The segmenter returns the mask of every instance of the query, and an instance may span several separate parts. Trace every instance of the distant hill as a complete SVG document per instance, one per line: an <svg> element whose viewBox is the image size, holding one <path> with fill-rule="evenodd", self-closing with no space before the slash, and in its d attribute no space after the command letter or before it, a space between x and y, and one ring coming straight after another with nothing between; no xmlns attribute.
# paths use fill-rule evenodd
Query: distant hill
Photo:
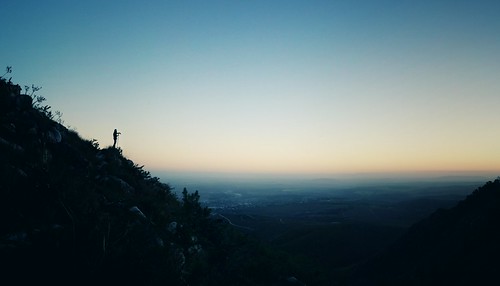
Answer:
<svg viewBox="0 0 500 286"><path fill-rule="evenodd" d="M287 285L295 283L294 271L283 255L275 253L254 241L250 241L231 229L224 221L212 218L209 210L200 205L198 192L190 193L185 189L179 198L172 191L172 187L159 181L141 166L123 156L121 150L110 147L101 148L96 140L86 140L56 121L50 107L42 105L43 99L35 94L22 94L20 86L0 77L0 285L29 285L35 284L63 285Z"/></svg>
<svg viewBox="0 0 500 286"><path fill-rule="evenodd" d="M429 217L413 225L406 234L387 250L374 259L359 267L355 273L352 285L498 285L500 278L498 271L500 264L500 177L477 189L464 200L454 207L446 210L442 209L436 211Z"/></svg>

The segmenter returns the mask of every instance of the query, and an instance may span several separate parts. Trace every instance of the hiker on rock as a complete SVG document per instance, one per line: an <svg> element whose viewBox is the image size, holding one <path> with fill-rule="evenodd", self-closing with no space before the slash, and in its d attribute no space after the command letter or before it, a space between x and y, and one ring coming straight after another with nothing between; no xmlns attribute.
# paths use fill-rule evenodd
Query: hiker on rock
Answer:
<svg viewBox="0 0 500 286"><path fill-rule="evenodd" d="M113 143L113 148L116 148L116 145L118 137L121 133L116 130L118 129L114 129L113 135L114 145Z"/></svg>

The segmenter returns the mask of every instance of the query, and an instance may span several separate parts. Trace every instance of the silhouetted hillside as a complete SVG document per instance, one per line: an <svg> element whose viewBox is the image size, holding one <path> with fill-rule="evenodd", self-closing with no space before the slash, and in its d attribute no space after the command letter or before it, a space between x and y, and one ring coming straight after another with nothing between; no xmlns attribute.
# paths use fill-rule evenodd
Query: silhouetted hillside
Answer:
<svg viewBox="0 0 500 286"><path fill-rule="evenodd" d="M278 215L258 219L258 214L236 214L230 219L243 223L254 223L261 233L279 233L273 247L246 236L232 228L222 216L212 216L211 211L201 205L198 192L190 193L185 189L178 197L169 185L152 176L143 167L124 157L120 149L110 147L100 148L96 140L86 140L60 123L60 114L52 113L49 106L43 106L43 97L36 95L37 88L32 87L30 94L0 77L0 285L30 285L34 284L71 285L306 285L345 285L476 285L499 280L495 272L500 265L500 179L487 183L451 209L437 211L428 218L412 226L404 236L400 236L406 229L371 222L363 223L349 221L348 210L364 211L359 202L321 200L299 205L265 206L272 213L282 210L288 216ZM368 259L388 245L393 245L373 259ZM383 211L392 205L373 205ZM390 218L382 216L376 219L387 222ZM316 213L303 208L318 208Z"/></svg>
<svg viewBox="0 0 500 286"><path fill-rule="evenodd" d="M359 268L355 277L355 285L496 285L500 280L498 273L500 262L500 178L481 187L456 206L448 210L440 209L427 218L412 226L407 233L388 250L373 260Z"/></svg>
<svg viewBox="0 0 500 286"><path fill-rule="evenodd" d="M288 279L294 272L287 258L241 236L220 220L212 219L209 210L200 205L198 192L188 193L185 189L179 199L170 186L161 182L140 166L123 156L121 150L110 147L101 149L95 141L83 139L75 132L54 121L49 106L41 106L40 96L23 94L19 86L0 78L0 285L46 284L84 285L288 285L296 280Z"/></svg>

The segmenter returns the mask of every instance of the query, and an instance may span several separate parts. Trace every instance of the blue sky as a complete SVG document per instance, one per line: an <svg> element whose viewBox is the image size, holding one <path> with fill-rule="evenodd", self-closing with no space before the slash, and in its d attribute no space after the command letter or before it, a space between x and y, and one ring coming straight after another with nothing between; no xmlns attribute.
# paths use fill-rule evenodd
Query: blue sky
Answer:
<svg viewBox="0 0 500 286"><path fill-rule="evenodd" d="M496 130L500 120L500 2L496 1L21 1L3 2L0 17L3 36L0 45L0 64L13 67L13 81L23 85L35 84L44 87L40 92L54 109L62 111L65 124L87 139L96 138L102 146L112 145L112 132L115 127L122 132L119 145L127 156L149 169L173 171L336 174L358 172L471 171L500 171L500 133Z"/></svg>

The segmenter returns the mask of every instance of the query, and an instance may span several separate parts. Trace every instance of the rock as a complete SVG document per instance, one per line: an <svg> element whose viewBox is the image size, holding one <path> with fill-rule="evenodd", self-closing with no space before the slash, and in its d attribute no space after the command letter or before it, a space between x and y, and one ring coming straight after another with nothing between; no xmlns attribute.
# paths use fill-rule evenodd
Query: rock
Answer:
<svg viewBox="0 0 500 286"><path fill-rule="evenodd" d="M38 133L38 132L36 127L32 127L28 129L27 134L32 136L36 136Z"/></svg>
<svg viewBox="0 0 500 286"><path fill-rule="evenodd" d="M28 176L25 171L24 171L21 169L16 169L17 174L22 177L25 178L29 177Z"/></svg>
<svg viewBox="0 0 500 286"><path fill-rule="evenodd" d="M19 232L17 233L12 233L7 235L6 239L10 241L23 242L28 240L28 236L26 232Z"/></svg>
<svg viewBox="0 0 500 286"><path fill-rule="evenodd" d="M51 162L52 158L53 157L51 153L47 148L43 148L41 151L42 159L42 163L46 165L47 165Z"/></svg>
<svg viewBox="0 0 500 286"><path fill-rule="evenodd" d="M62 136L60 132L55 128L51 128L46 134L46 138L49 143L60 143L62 140Z"/></svg>
<svg viewBox="0 0 500 286"><path fill-rule="evenodd" d="M183 268L186 262L186 258L182 250L174 245L171 245L174 259L175 259L179 270Z"/></svg>
<svg viewBox="0 0 500 286"><path fill-rule="evenodd" d="M175 234L176 234L177 230L177 222L174 221L170 223L167 227L167 229L170 233Z"/></svg>
<svg viewBox="0 0 500 286"><path fill-rule="evenodd" d="M100 161L104 161L106 157L104 153L101 151L100 151L96 154L96 158Z"/></svg>
<svg viewBox="0 0 500 286"><path fill-rule="evenodd" d="M53 224L49 227L53 230L60 230L65 228L61 225L59 224Z"/></svg>
<svg viewBox="0 0 500 286"><path fill-rule="evenodd" d="M296 277L292 276L291 276L286 279L286 282L287 280L288 284L293 285L300 285L304 286L307 285L297 279Z"/></svg>
<svg viewBox="0 0 500 286"><path fill-rule="evenodd" d="M200 244L196 244L192 246L188 249L189 254L196 254L200 253L203 250L201 245Z"/></svg>
<svg viewBox="0 0 500 286"><path fill-rule="evenodd" d="M16 100L18 96L20 96L21 91L21 87L18 85L14 85L10 83L8 83L2 80L0 80L0 110L5 112L6 111L10 111L14 109L16 105Z"/></svg>
<svg viewBox="0 0 500 286"><path fill-rule="evenodd" d="M23 94L22 95L18 95L15 100L16 108L21 111L27 110L32 108L32 100L33 100L29 95Z"/></svg>
<svg viewBox="0 0 500 286"><path fill-rule="evenodd" d="M156 240L157 246L162 247L164 247L164 241L158 236L157 235Z"/></svg>
<svg viewBox="0 0 500 286"><path fill-rule="evenodd" d="M22 89L20 85L12 85L11 83L10 87L11 95L14 96L19 96L21 95L21 91Z"/></svg>
<svg viewBox="0 0 500 286"><path fill-rule="evenodd" d="M126 182L123 180L117 177L113 176L108 176L110 177L106 177L105 180L111 180L119 184L121 189L122 190L126 193L131 193L135 191L135 189Z"/></svg>
<svg viewBox="0 0 500 286"><path fill-rule="evenodd" d="M7 124L3 124L2 127L4 130L12 134L16 133L16 126L12 123L5 123Z"/></svg>
<svg viewBox="0 0 500 286"><path fill-rule="evenodd" d="M129 211L144 219L148 219L147 218L137 206L134 206L130 208Z"/></svg>
<svg viewBox="0 0 500 286"><path fill-rule="evenodd" d="M13 151L19 152L23 152L25 150L22 147L14 143L8 141L0 137L0 145L3 145L9 148Z"/></svg>
<svg viewBox="0 0 500 286"><path fill-rule="evenodd" d="M97 168L100 170L102 170L107 164L108 166L108 162L105 161L106 157L104 153L100 152L99 151L96 155L96 158L98 162L97 164Z"/></svg>

